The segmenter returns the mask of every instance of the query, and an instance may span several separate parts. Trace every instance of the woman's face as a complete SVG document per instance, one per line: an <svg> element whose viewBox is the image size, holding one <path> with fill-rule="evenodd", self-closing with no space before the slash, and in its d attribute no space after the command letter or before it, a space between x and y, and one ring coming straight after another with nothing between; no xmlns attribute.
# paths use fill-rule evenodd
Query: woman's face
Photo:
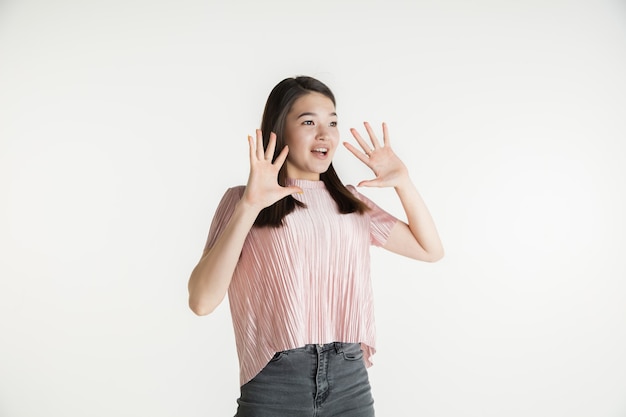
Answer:
<svg viewBox="0 0 626 417"><path fill-rule="evenodd" d="M337 117L333 103L328 97L316 92L312 92L296 100L286 118L284 132L284 139L289 148L288 156L285 163L287 177L295 179L319 180L320 174L327 171L339 141L339 132L337 126Z"/></svg>

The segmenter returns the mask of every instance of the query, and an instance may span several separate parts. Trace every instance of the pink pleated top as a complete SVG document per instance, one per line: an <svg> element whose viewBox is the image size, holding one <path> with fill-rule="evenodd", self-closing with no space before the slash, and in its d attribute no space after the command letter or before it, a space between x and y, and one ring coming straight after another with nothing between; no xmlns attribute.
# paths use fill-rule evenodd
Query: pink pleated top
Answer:
<svg viewBox="0 0 626 417"><path fill-rule="evenodd" d="M341 214L322 181L288 180L289 184L298 185L305 193L292 196L306 204L307 208L297 208L284 218L284 227L253 227L247 237L229 287L228 294L240 367L240 384L244 385L261 371L276 352L301 347L307 344L321 344L334 342L361 343L366 365L371 366L371 358L375 351L375 336L374 307L370 271L370 245L383 246L397 219L377 206L351 186L347 188L370 208L365 214ZM209 232L207 247L212 246L228 222L235 206L243 194L245 187L239 186L227 190L216 210Z"/></svg>

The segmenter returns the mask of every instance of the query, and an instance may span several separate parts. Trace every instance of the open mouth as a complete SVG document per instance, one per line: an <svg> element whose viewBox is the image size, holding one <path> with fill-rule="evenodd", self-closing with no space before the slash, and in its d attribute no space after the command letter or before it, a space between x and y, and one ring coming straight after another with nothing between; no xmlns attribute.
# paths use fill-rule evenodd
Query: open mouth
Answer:
<svg viewBox="0 0 626 417"><path fill-rule="evenodd" d="M312 152L321 155L326 156L328 152L328 148L323 147L320 147L313 149Z"/></svg>

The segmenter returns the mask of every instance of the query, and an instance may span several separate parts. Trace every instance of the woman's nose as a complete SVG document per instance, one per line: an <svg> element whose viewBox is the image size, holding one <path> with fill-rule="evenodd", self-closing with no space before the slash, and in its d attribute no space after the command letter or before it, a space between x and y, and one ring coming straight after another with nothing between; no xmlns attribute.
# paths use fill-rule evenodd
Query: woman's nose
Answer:
<svg viewBox="0 0 626 417"><path fill-rule="evenodd" d="M318 130L317 135L317 139L320 140L327 140L328 138L328 130L324 127L319 127Z"/></svg>

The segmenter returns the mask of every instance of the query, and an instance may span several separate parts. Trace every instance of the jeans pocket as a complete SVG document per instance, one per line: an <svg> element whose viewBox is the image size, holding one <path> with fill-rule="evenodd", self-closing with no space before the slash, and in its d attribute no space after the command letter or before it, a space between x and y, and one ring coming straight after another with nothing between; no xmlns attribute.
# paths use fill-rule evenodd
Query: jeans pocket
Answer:
<svg viewBox="0 0 626 417"><path fill-rule="evenodd" d="M352 361L362 360L363 356L363 351L359 343L345 343L342 348L342 354L345 360Z"/></svg>
<svg viewBox="0 0 626 417"><path fill-rule="evenodd" d="M277 362L278 361L284 357L285 353L284 351L278 351L280 352L276 352L272 358L270 359L269 363Z"/></svg>

